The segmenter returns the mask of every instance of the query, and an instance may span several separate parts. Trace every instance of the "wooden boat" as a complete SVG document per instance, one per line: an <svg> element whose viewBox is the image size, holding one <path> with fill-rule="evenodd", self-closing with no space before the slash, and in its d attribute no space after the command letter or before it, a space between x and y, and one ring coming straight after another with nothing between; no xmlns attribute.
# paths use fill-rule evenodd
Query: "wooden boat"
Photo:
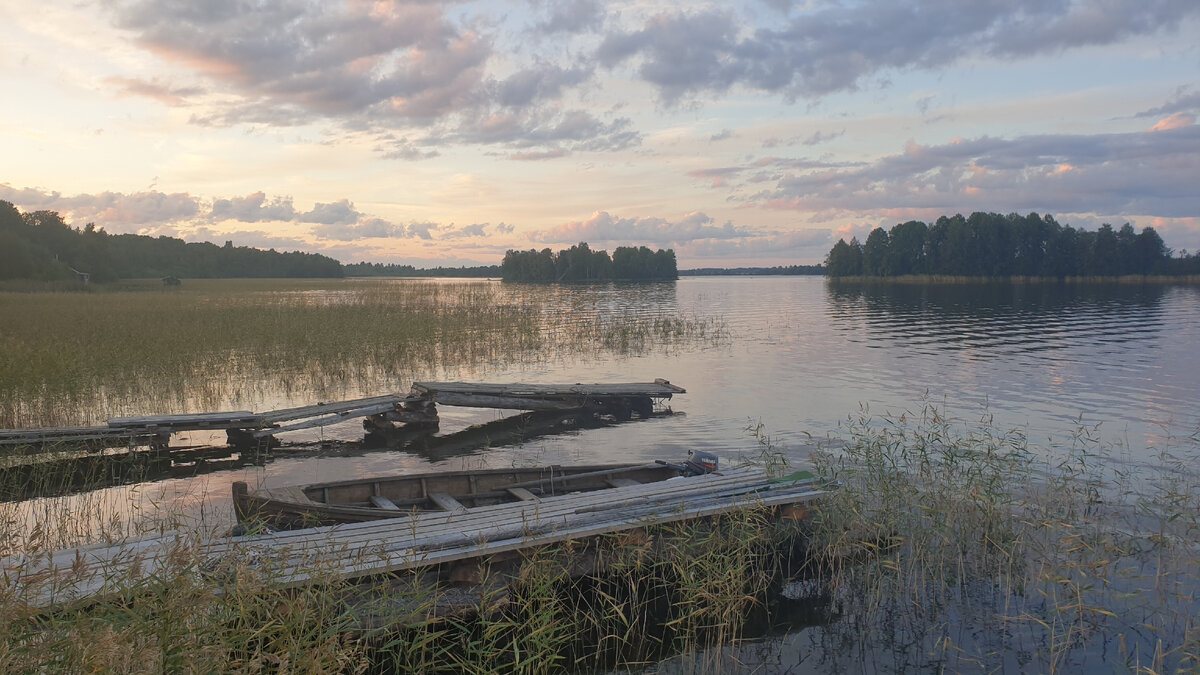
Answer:
<svg viewBox="0 0 1200 675"><path fill-rule="evenodd" d="M423 511L465 512L475 507L522 501L534 501L553 496L586 492L660 481L685 475L715 470L715 458L711 464L657 462L645 464L623 464L472 470L379 477L287 487L250 489L244 481L233 483L233 500L239 523L244 527L259 524L285 529L337 523L367 521L401 516Z"/></svg>

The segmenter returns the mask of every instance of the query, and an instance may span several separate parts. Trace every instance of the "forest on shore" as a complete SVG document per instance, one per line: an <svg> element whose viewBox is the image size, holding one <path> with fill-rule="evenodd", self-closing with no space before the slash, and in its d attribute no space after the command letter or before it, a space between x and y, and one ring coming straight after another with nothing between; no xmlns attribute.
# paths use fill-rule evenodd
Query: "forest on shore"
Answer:
<svg viewBox="0 0 1200 675"><path fill-rule="evenodd" d="M789 266L755 267L721 268L698 268L682 270L678 273L682 276L745 276L752 275L756 276L785 275L791 276L800 275L809 275L816 276L825 274L825 269L823 265L793 265Z"/></svg>
<svg viewBox="0 0 1200 675"><path fill-rule="evenodd" d="M338 260L318 254L299 252L281 252L233 246L231 241L222 246L206 242L187 242L173 237L126 234L112 235L90 223L81 229L71 227L54 211L37 211L21 214L11 202L0 201L0 280L23 279L50 281L85 279L95 282L108 282L120 279L155 278L305 277L310 278L343 277L342 267Z"/></svg>
<svg viewBox="0 0 1200 675"><path fill-rule="evenodd" d="M1171 251L1152 226L1137 232L1127 223L1117 230L1107 223L1093 232L1059 224L1052 216L987 213L977 212L967 216L940 217L932 226L916 220L898 224L887 231L878 227L870 232L865 242L838 240L824 260L828 277L888 277L920 275L1002 278L1018 276L1058 278L1079 277L1116 277L1128 275L1177 275L1200 274L1200 256L1171 257Z"/></svg>
<svg viewBox="0 0 1200 675"><path fill-rule="evenodd" d="M592 250L585 241L566 249L554 252L549 249L521 251L508 250L501 265L502 280L520 282L561 282L623 280L676 280L678 276L675 252L671 249L652 251L646 247L617 247L611 256L604 250Z"/></svg>
<svg viewBox="0 0 1200 675"><path fill-rule="evenodd" d="M419 268L405 264L397 264L361 262L344 264L343 269L346 277L427 277L450 278L480 278L499 277L501 273L501 267L496 265L451 267L441 266L430 268Z"/></svg>

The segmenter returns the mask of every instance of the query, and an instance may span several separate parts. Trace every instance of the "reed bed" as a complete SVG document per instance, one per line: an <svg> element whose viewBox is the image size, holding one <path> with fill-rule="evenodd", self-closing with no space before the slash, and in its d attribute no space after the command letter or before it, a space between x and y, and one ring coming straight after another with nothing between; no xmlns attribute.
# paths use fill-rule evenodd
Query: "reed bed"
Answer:
<svg viewBox="0 0 1200 675"><path fill-rule="evenodd" d="M547 673L637 668L672 654L699 653L701 647L739 641L748 614L760 615L769 603L768 591L785 569L780 542L801 535L796 523L776 523L761 512L745 512L687 524L643 528L590 540L549 546L523 553L519 560L483 566L460 586L432 585L419 574L351 583L319 569L311 570L316 582L299 588L279 588L269 561L233 554L224 565L200 564L197 544L212 533L194 531L177 541L166 566L148 581L133 583L115 577L99 601L47 611L34 610L0 589L0 672L307 672ZM104 519L106 510L95 502L86 512L72 512L74 519ZM469 611L427 620L451 600ZM26 539L26 554L35 555L58 542ZM148 531L165 524L158 512L146 514ZM701 658L690 662L702 671L708 662Z"/></svg>
<svg viewBox="0 0 1200 675"><path fill-rule="evenodd" d="M1200 284L1200 275L1139 275L1135 274L1118 276L1074 276L1066 278L1017 275L1005 277L965 276L957 275L919 274L915 275L885 276L856 276L834 277L828 279L831 283L853 285L993 285L999 283L1007 283L1025 285L1072 285L1077 286L1100 285L1118 285L1125 286L1148 285L1193 285Z"/></svg>
<svg viewBox="0 0 1200 675"><path fill-rule="evenodd" d="M1136 466L1122 448L1101 441L1097 428L1082 428L1066 441L1032 449L1021 430L996 430L986 417L975 424L952 420L934 406L916 412L873 418L865 413L848 421L846 438L814 456L821 473L843 485L819 511L812 572L826 580L842 619L804 644L814 652L866 671L924 669L967 671L1073 672L1098 667L1114 672L1159 673L1200 670L1200 546L1200 477L1194 469L1200 443L1196 434L1159 453L1157 462Z"/></svg>
<svg viewBox="0 0 1200 675"><path fill-rule="evenodd" d="M988 419L964 422L928 406L915 412L875 417L863 411L811 456L818 472L840 486L816 507L812 521L781 521L757 510L683 524L642 528L595 540L544 547L461 580L476 612L424 621L435 609L465 592L461 586L429 585L416 575L351 583L314 569L317 583L301 588L279 588L269 568L234 557L218 572L199 565L191 544L212 533L195 530L181 540L169 568L148 584L124 588L90 606L41 613L0 592L0 672L160 671L399 672L505 672L801 670L863 672L920 670L1070 672L1099 667L1112 672L1156 673L1200 670L1200 546L1200 476L1195 469L1200 436L1183 438L1149 464L1133 464L1124 448L1103 443L1094 427L1043 447L1031 447L1021 430L997 430ZM20 552L34 554L59 547L74 537L111 539L174 528L169 509L146 509L136 530L103 529L115 505L99 497L63 513L48 499L37 521L58 524L59 531L20 539ZM775 446L757 424L752 459L782 473L790 453ZM0 537L14 536L16 504L0 503Z"/></svg>
<svg viewBox="0 0 1200 675"><path fill-rule="evenodd" d="M515 298L497 283L376 280L190 280L180 289L127 288L109 292L67 293L0 292L0 314L6 318L0 333L0 427L13 428L96 424L111 416L193 412L227 408L256 408L406 390L412 380L457 376L484 368L568 358L585 358L606 352L631 353L709 343L728 338L720 319L658 313L562 312L528 297Z"/></svg>

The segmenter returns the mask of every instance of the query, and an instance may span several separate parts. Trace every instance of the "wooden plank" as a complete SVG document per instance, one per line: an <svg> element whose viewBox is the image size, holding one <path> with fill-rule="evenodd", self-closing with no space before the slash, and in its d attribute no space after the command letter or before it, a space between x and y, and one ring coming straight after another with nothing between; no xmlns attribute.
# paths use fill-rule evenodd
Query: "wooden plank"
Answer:
<svg viewBox="0 0 1200 675"><path fill-rule="evenodd" d="M389 394L379 396L333 402L321 402L312 405L275 410L262 413L258 416L267 424L274 424L292 420L300 420L316 416L336 413L383 404L401 404L421 401L419 397L397 394Z"/></svg>
<svg viewBox="0 0 1200 675"><path fill-rule="evenodd" d="M259 438L284 432L329 425L343 422L354 417L365 417L394 410L395 403L388 402L365 407L342 411L290 424L258 430L252 434L255 438Z"/></svg>
<svg viewBox="0 0 1200 675"><path fill-rule="evenodd" d="M372 495L369 499L374 506L378 508L390 511L401 511L400 507L386 497L379 495Z"/></svg>
<svg viewBox="0 0 1200 675"><path fill-rule="evenodd" d="M628 487L641 484L640 482L632 479L624 478L612 478L607 481L612 487Z"/></svg>
<svg viewBox="0 0 1200 675"><path fill-rule="evenodd" d="M531 517L543 519L564 518L576 511L596 505L612 504L615 498L624 504L674 496L692 497L711 491L747 491L766 485L766 474L760 469L750 467L683 479L676 479L624 488L548 498L534 510L521 508L513 509L514 504L501 504L474 508L469 514L452 518L447 512L419 512L408 518L379 520L339 524L273 534L272 545L300 548L327 542L332 532L339 539L350 543L372 541L391 536L399 529L415 538L443 531L448 526L485 528L513 520L526 523ZM58 552L47 562L51 567L65 565L69 567L78 551L97 551L126 548L126 544L110 545L97 544ZM210 541L207 546L209 553L219 553L227 548L236 548L242 541L238 538ZM288 500L307 499L298 487L270 488L269 493L287 493ZM131 542L132 549L141 550L154 544L155 536ZM812 485L811 481L797 485Z"/></svg>
<svg viewBox="0 0 1200 675"><path fill-rule="evenodd" d="M108 427L71 427L61 428L0 430L0 445L31 445L35 446L49 444L91 440L122 441L120 440L132 441L145 440L153 437L156 433L143 429L116 429Z"/></svg>
<svg viewBox="0 0 1200 675"><path fill-rule="evenodd" d="M173 428L177 427L212 428L230 427L237 425L259 426L261 424L258 415L251 411L238 411L169 415L163 415L132 417L115 417L107 420L107 425L112 428L145 427L162 427Z"/></svg>
<svg viewBox="0 0 1200 675"><path fill-rule="evenodd" d="M526 397L587 396L636 396L669 397L674 394L686 393L685 389L672 384L665 380L660 379L653 382L645 383L541 384L511 383L414 382L412 393L423 395L442 393L477 394L499 396Z"/></svg>
<svg viewBox="0 0 1200 675"><path fill-rule="evenodd" d="M464 393L449 391L439 391L431 395L437 404L449 406L538 411L564 411L580 409L587 403L586 397L576 396L566 400L559 400L529 396L523 397Z"/></svg>
<svg viewBox="0 0 1200 675"><path fill-rule="evenodd" d="M567 518L575 512L594 506L615 503L630 504L638 501L649 502L674 496L693 497L715 491L748 491L765 485L765 473L755 468L745 468L684 479L677 479L624 488L548 498L535 509L522 508L524 504L502 504L473 508L469 514L452 517L447 512L419 512L407 518L347 523L276 533L269 544L301 549L308 545L322 545L335 533L336 538L355 545L393 536L399 530L415 539L444 531L447 526L482 529L499 526L509 522L527 522L532 518L546 520ZM88 552L123 549L138 551L154 546L154 536L130 543L107 546L101 544L56 552L47 562L50 567L70 565L79 551ZM211 553L219 553L228 548L236 548L242 541L238 538L209 541L206 549ZM307 498L290 492L300 488L288 487L269 490L288 493L288 499Z"/></svg>
<svg viewBox="0 0 1200 675"><path fill-rule="evenodd" d="M516 498L523 501L541 501L538 497L525 488L515 487L517 488L507 488L507 491Z"/></svg>
<svg viewBox="0 0 1200 675"><path fill-rule="evenodd" d="M446 511L454 513L467 513L468 509L449 494L441 492L432 492L428 494L429 499L433 502L440 508Z"/></svg>
<svg viewBox="0 0 1200 675"><path fill-rule="evenodd" d="M542 525L541 531L535 531L529 523L515 523L503 530L456 533L422 540L419 544L401 547L390 546L380 539L365 546L340 548L342 555L350 557L351 561L338 570L347 578L409 569L556 542L653 524L663 524L746 509L809 501L825 494L820 490L808 486L779 490L775 494L763 495L756 493L741 494L733 498L717 495L697 500L672 501L666 504L646 505L640 507L608 510L570 523ZM281 570L279 579L287 583L304 583L309 578L304 566L332 564L328 559L318 557L304 560L292 568ZM329 549L318 545L307 550L316 552Z"/></svg>

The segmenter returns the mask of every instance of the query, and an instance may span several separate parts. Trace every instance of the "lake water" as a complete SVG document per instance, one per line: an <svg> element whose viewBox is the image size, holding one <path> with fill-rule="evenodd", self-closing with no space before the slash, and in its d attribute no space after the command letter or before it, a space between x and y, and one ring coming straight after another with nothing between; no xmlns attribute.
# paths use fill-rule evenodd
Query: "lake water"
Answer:
<svg viewBox="0 0 1200 675"><path fill-rule="evenodd" d="M1200 430L1200 357L1200 288L1187 286L1057 285L835 286L818 277L700 277L659 284L613 284L593 286L536 286L495 284L504 302L534 301L556 316L557 330L570 331L571 318L637 315L650 318L684 318L709 326L707 335L666 342L585 348L566 338L536 355L470 366L443 365L427 373L430 379L546 383L647 381L662 377L688 390L670 402L671 415L510 441L498 438L489 448L369 449L356 444L364 435L359 421L280 436L304 446L299 452L281 451L268 463L108 490L114 503L139 502L142 513L164 508L193 513L217 529L231 525L230 484L237 480L273 486L345 479L375 474L518 465L625 462L683 458L690 449L710 450L728 461L758 452L758 441L747 429L758 425L791 460L800 464L817 444L835 443L849 417L918 411L931 403L955 418L970 421L988 418L996 430L1022 430L1036 451L1053 455L1081 426L1127 449L1119 456L1127 465L1154 464L1159 452ZM825 668L799 666L818 639L798 625L789 635L748 647L740 655L770 671L819 672ZM443 407L440 436L501 418L500 412ZM847 673L866 661L849 660Z"/></svg>
<svg viewBox="0 0 1200 675"><path fill-rule="evenodd" d="M757 440L746 429L756 425L796 462L864 409L877 416L919 410L928 403L961 420L989 417L997 430L1022 429L1032 445L1049 453L1079 428L1099 426L1101 436L1128 447L1130 462L1152 461L1158 449L1200 429L1200 359L1196 352L1200 326L1200 288L1183 286L1055 285L836 286L819 277L686 277L675 283L568 286L495 285L514 302L531 299L577 316L638 315L711 319L721 335L644 348L547 351L534 358L469 368L446 367L430 377L471 381L554 383L647 381L662 377L688 390L669 402L673 415L527 440L481 450L435 453L404 451L305 452L293 457L282 454L268 465L210 474L197 481L171 482L173 489L189 495L206 494L212 515L228 502L228 486L234 479L273 486L378 474L466 467L638 461L684 457L690 449L706 449L728 458L757 452ZM500 418L498 411L443 407L441 435ZM354 440L363 438L358 419L334 427L281 435L283 440Z"/></svg>

